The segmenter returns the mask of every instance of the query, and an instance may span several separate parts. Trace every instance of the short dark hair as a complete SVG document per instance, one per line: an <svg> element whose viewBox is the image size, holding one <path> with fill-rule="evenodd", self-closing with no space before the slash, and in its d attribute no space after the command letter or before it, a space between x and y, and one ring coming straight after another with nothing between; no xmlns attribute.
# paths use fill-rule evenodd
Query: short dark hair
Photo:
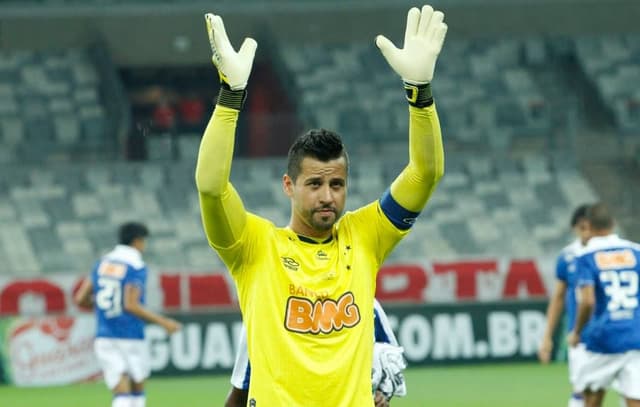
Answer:
<svg viewBox="0 0 640 407"><path fill-rule="evenodd" d="M119 227L118 234L119 244L126 245L130 245L135 239L142 238L146 238L149 234L149 230L144 224L136 222L128 222L123 224Z"/></svg>
<svg viewBox="0 0 640 407"><path fill-rule="evenodd" d="M609 209L606 204L600 202L595 204L588 207L587 212L587 219L591 226L591 228L597 231L601 231L605 230L612 229L614 225L614 220L612 215Z"/></svg>
<svg viewBox="0 0 640 407"><path fill-rule="evenodd" d="M579 222L587 218L587 211L590 205L586 204L582 204L575 209L571 217L570 225L572 228L576 226Z"/></svg>
<svg viewBox="0 0 640 407"><path fill-rule="evenodd" d="M302 160L306 157L310 157L325 162L343 157L345 157L347 172L349 168L349 158L345 147L339 135L332 131L320 128L310 130L298 137L290 148L288 154L287 173L291 179L295 181L300 173Z"/></svg>

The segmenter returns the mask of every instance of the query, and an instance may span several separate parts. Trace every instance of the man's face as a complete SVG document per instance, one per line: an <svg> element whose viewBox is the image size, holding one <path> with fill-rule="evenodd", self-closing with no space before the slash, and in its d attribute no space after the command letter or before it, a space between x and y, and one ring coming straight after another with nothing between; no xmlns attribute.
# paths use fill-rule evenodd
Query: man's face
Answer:
<svg viewBox="0 0 640 407"><path fill-rule="evenodd" d="M132 246L142 253L145 251L146 247L146 238L140 237L133 240L131 246Z"/></svg>
<svg viewBox="0 0 640 407"><path fill-rule="evenodd" d="M591 230L589 222L585 219L581 219L574 227L574 231L575 235L579 238L583 245L585 245L591 237Z"/></svg>
<svg viewBox="0 0 640 407"><path fill-rule="evenodd" d="M326 162L305 156L301 163L301 170L295 182L286 174L283 178L283 186L286 193L290 198L292 203L292 227L296 232L313 237L325 235L342 214L345 204L347 188L347 172L346 161L344 157Z"/></svg>

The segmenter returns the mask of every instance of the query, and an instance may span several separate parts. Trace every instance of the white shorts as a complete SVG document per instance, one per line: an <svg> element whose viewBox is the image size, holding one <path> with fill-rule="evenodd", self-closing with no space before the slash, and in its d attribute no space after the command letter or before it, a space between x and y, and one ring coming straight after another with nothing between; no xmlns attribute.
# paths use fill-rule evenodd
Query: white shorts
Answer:
<svg viewBox="0 0 640 407"><path fill-rule="evenodd" d="M96 338L94 345L94 350L99 363L102 369L105 382L108 388L113 389L119 382L123 374L127 374L134 382L140 383L150 376L150 361L148 347L145 340L116 339L110 338Z"/></svg>
<svg viewBox="0 0 640 407"><path fill-rule="evenodd" d="M576 378L576 384L575 389L580 392L589 389L593 391L604 389L616 382L615 388L622 396L632 399L640 400L640 351L634 350L619 354L603 354L586 351L586 359L579 369Z"/></svg>
<svg viewBox="0 0 640 407"><path fill-rule="evenodd" d="M584 343L580 343L574 347L569 347L568 352L568 360L569 380L571 384L574 391L577 391L576 388L578 373L581 367L586 361L588 356L588 352Z"/></svg>

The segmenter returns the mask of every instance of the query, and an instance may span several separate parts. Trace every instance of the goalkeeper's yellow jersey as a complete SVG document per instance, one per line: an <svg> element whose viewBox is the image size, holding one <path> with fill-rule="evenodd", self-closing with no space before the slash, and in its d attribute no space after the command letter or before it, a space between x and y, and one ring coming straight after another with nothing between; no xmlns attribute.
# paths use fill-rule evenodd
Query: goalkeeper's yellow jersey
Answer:
<svg viewBox="0 0 640 407"><path fill-rule="evenodd" d="M396 228L383 213L377 201L352 212L348 212L334 225L331 238L318 243L297 235L288 228L280 228L260 217L249 213L241 238L231 247L217 250L236 282L239 300L247 330L251 376L248 405L254 407L369 407L373 405L371 382L372 353L374 325L373 306L376 273L390 251L407 232Z"/></svg>

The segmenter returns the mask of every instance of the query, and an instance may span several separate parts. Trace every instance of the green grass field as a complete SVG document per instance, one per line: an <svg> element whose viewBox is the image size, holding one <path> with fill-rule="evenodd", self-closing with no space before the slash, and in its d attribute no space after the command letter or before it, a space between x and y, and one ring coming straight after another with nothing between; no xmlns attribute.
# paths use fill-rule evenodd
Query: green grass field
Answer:
<svg viewBox="0 0 640 407"><path fill-rule="evenodd" d="M545 366L534 364L509 364L476 366L416 368L407 370L408 397L392 399L391 407L539 407L566 406L569 393L566 365L560 364ZM201 376L178 378L152 378L147 384L147 407L221 407L229 387L227 376ZM0 405L10 407L110 407L110 395L101 382L61 387L35 388L30 389L0 386ZM605 399L605 407L618 407L618 396L611 392Z"/></svg>

